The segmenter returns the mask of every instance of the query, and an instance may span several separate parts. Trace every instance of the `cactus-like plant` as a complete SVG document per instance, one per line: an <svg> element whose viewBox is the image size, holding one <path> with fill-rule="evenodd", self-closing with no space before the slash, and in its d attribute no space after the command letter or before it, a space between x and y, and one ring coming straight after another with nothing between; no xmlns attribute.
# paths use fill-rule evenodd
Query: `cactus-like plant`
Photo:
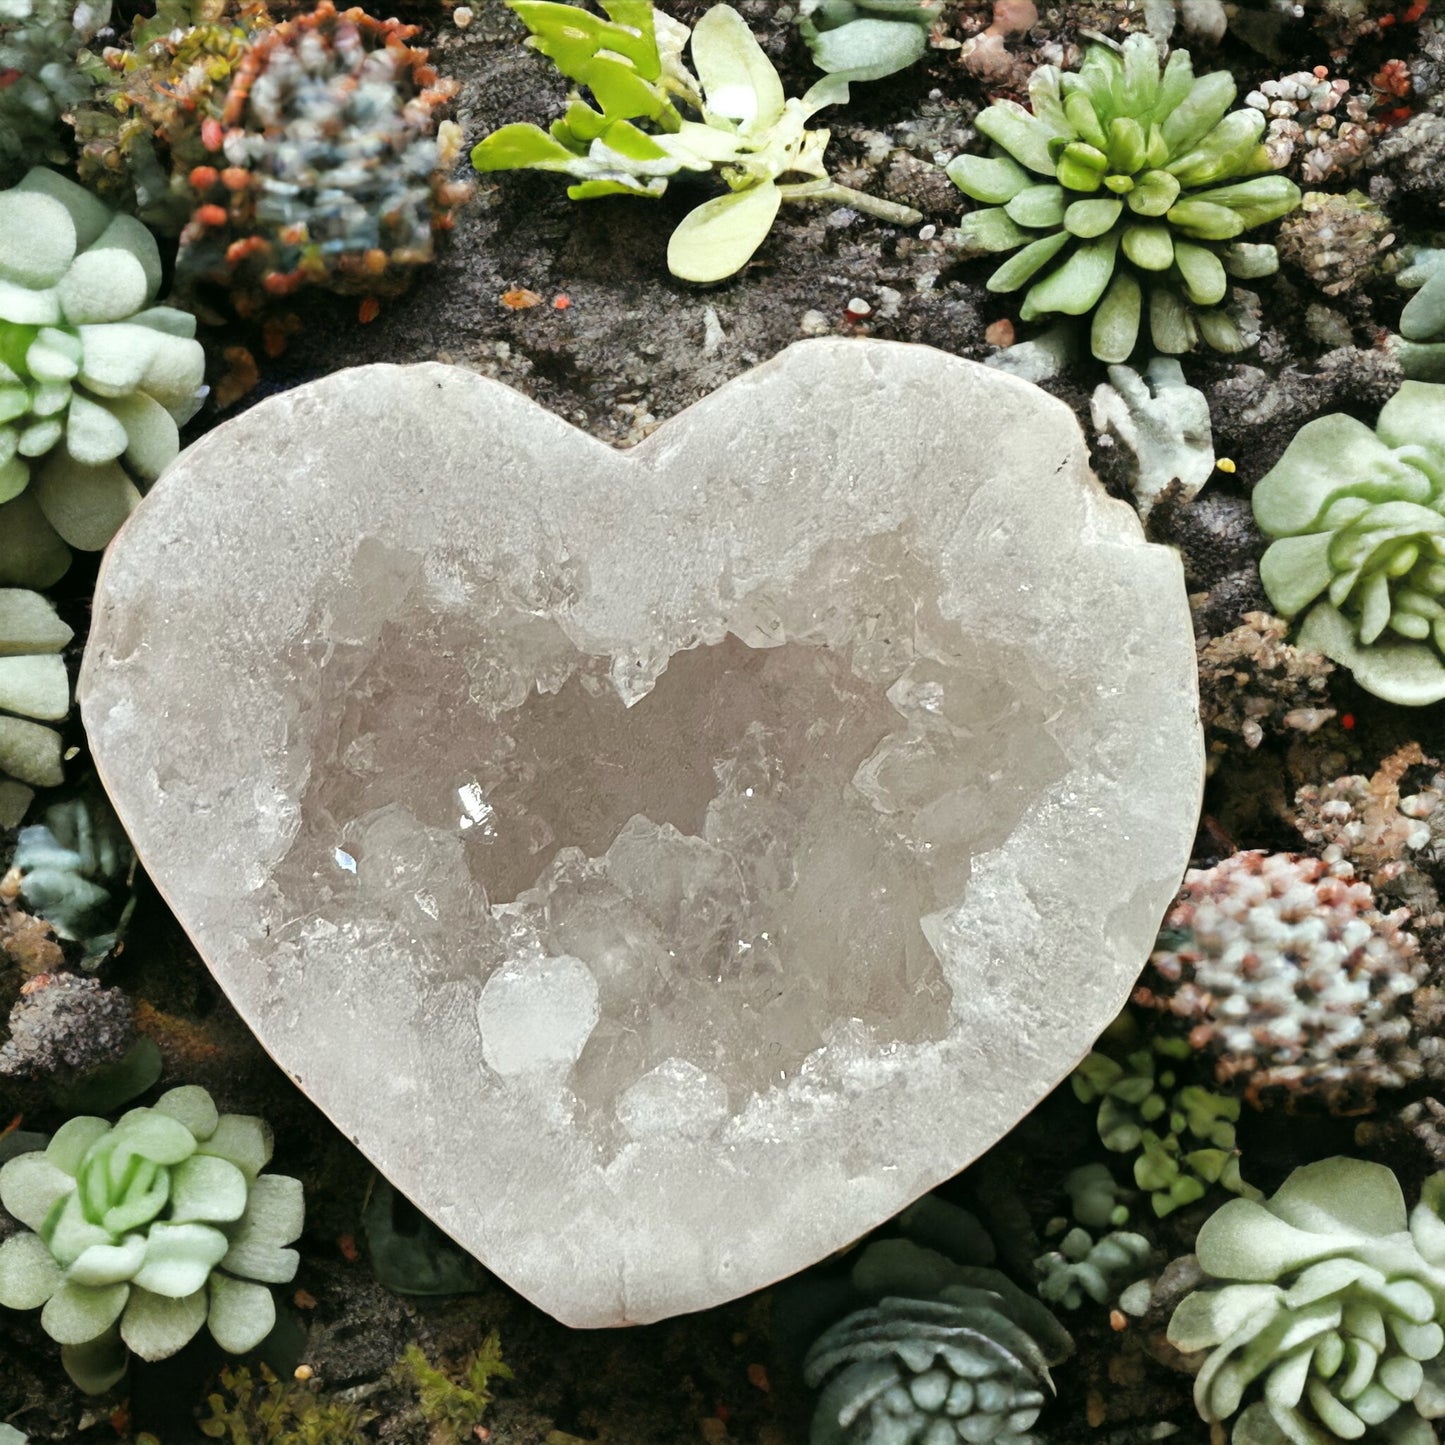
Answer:
<svg viewBox="0 0 1445 1445"><path fill-rule="evenodd" d="M1259 564L1265 590L1282 616L1301 619L1297 642L1349 668L1363 688L1388 701L1417 706L1445 699L1445 419L1445 385L1409 380L1382 408L1375 429L1348 415L1332 414L1307 423L1252 493L1255 518L1272 543Z"/></svg>
<svg viewBox="0 0 1445 1445"><path fill-rule="evenodd" d="M127 1347L143 1359L158 1360L178 1352L205 1324L221 1348L240 1354L258 1345L276 1322L270 1286L293 1278L299 1255L286 1246L300 1234L303 1221L302 1185L290 1177L261 1173L272 1153L271 1130L259 1117L219 1113L206 1089L187 1085L164 1094L152 1108L134 1108L113 1125L90 1115L73 1118L60 1128L43 1152L20 1153L0 1167L0 1204L28 1228L0 1243L0 1304L16 1309L42 1308L41 1325L60 1344L66 1370L81 1388L94 1393L110 1388L125 1373Z"/></svg>
<svg viewBox="0 0 1445 1445"><path fill-rule="evenodd" d="M101 550L140 500L138 485L154 479L179 450L178 425L193 414L203 394L204 356L194 337L194 317L154 303L162 278L159 250L147 229L132 217L115 215L81 188L53 171L36 167L14 189L0 194L0 582L39 587L51 585L70 566L70 548Z"/></svg>
<svg viewBox="0 0 1445 1445"><path fill-rule="evenodd" d="M74 636L52 605L36 592L0 587L0 827L16 827L29 807L35 787L56 786L63 781L61 735L51 724L64 720L70 705L69 679L61 653Z"/></svg>
<svg viewBox="0 0 1445 1445"><path fill-rule="evenodd" d="M1021 312L1024 321L1051 313L1092 316L1091 343L1096 358L1115 363L1126 361L1138 342L1146 304L1153 349L1166 354L1186 352L1200 340L1220 351L1240 350L1243 336L1222 307L1231 277L1254 279L1278 269L1274 246L1236 240L1241 234L1287 213L1301 202L1298 186L1277 174L1262 142L1266 117L1249 107L1231 111L1237 88L1226 71L1195 78L1188 51L1174 50L1162 72L1153 38L1138 32L1118 46L1094 45L1076 73L1041 65L1030 80L1030 109L1002 99L980 113L975 127L995 144L992 158L960 154L946 168L957 186L987 207L964 216L959 238L970 252L1014 252L987 281L990 291L1010 293L1027 287Z"/></svg>
<svg viewBox="0 0 1445 1445"><path fill-rule="evenodd" d="M1280 1445L1366 1438L1401 1445L1433 1445L1436 1436L1427 1421L1445 1417L1445 1374L1440 1357L1445 1344L1445 1173L1432 1177L1408 1220L1401 1188L1389 1168L1360 1160L1333 1158L1298 1168L1268 1201L1230 1200L1205 1222L1197 1241L1198 1264L1217 1282L1183 1299L1169 1324L1169 1340L1183 1352L1208 1352L1196 1378L1195 1401L1202 1418L1214 1424L1235 1417L1233 1445Z"/></svg>

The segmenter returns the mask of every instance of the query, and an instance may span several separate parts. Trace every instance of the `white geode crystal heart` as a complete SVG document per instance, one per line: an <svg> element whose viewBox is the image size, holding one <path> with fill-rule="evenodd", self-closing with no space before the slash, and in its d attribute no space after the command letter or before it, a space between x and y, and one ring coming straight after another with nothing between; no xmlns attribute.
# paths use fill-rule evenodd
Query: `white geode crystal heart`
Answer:
<svg viewBox="0 0 1445 1445"><path fill-rule="evenodd" d="M731 1299L828 1255L971 1161L1063 1078L1123 1003L1186 863L1203 779L1191 629L1180 567L1090 475L1082 434L1067 407L1024 382L929 349L873 341L810 340L721 389L626 453L609 449L502 385L445 365L367 366L276 396L210 434L173 465L115 543L101 581L81 697L94 752L142 858L237 1007L284 1068L419 1206L519 1291L576 1326L647 1321Z"/></svg>

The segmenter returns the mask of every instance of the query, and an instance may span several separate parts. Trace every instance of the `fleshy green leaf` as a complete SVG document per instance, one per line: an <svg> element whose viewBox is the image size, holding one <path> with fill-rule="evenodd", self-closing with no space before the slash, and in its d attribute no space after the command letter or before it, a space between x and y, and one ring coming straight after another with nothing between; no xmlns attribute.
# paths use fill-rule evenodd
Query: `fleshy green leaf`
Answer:
<svg viewBox="0 0 1445 1445"><path fill-rule="evenodd" d="M269 1125L260 1117L231 1114L220 1115L215 1131L199 1147L198 1153L228 1160L239 1168L248 1180L253 1180L270 1160L273 1147L273 1136Z"/></svg>
<svg viewBox="0 0 1445 1445"><path fill-rule="evenodd" d="M1001 100L995 102L979 113L975 121L975 128L1011 155L1029 170L1053 180L1057 169L1048 144L1056 133L1048 124L1013 101Z"/></svg>
<svg viewBox="0 0 1445 1445"><path fill-rule="evenodd" d="M996 293L1005 293L1016 290L1025 284L1056 256L1071 239L1068 232L1060 231L1030 243L1005 262L989 277L987 289Z"/></svg>
<svg viewBox="0 0 1445 1445"><path fill-rule="evenodd" d="M668 268L679 279L700 283L721 281L741 270L769 234L781 204L781 192L771 180L716 198L692 210L672 233L668 249Z"/></svg>
<svg viewBox="0 0 1445 1445"><path fill-rule="evenodd" d="M63 1345L80 1345L92 1341L105 1334L118 1318L130 1294L130 1285L123 1283L93 1289L63 1281L43 1307L41 1318L42 1327L51 1338Z"/></svg>
<svg viewBox="0 0 1445 1445"><path fill-rule="evenodd" d="M275 1325L275 1300L266 1286L229 1278L218 1274L210 1280L210 1299L207 1324L219 1347L235 1354L244 1354L257 1347Z"/></svg>
<svg viewBox="0 0 1445 1445"><path fill-rule="evenodd" d="M61 1284L61 1271L42 1239L34 1233L25 1231L16 1234L0 1243L0 1306L15 1310L27 1310L41 1307Z"/></svg>
<svg viewBox="0 0 1445 1445"><path fill-rule="evenodd" d="M1081 242L1067 259L1030 289L1021 312L1025 321L1045 312L1059 312L1070 315L1083 315L1097 303L1112 277L1118 246L1118 237L1111 234L1089 241Z"/></svg>
<svg viewBox="0 0 1445 1445"><path fill-rule="evenodd" d="M175 1166L171 1174L171 1209L169 1217L172 1222L227 1222L239 1219L246 1207L248 1190L247 1178L235 1165L224 1159L198 1154Z"/></svg>
<svg viewBox="0 0 1445 1445"><path fill-rule="evenodd" d="M781 79L742 17L728 4L715 4L704 13L692 32L691 55L709 110L738 122L744 129L761 132L775 125L784 113L785 99Z"/></svg>
<svg viewBox="0 0 1445 1445"><path fill-rule="evenodd" d="M170 1298L179 1298L192 1294L203 1287L212 1270L224 1256L229 1246L226 1236L217 1229L198 1223L169 1224L159 1222L152 1225L146 1237L145 1261L134 1277L134 1283L140 1287Z"/></svg>
<svg viewBox="0 0 1445 1445"><path fill-rule="evenodd" d="M174 1298L135 1288L120 1320L121 1337L132 1352L144 1360L155 1361L170 1357L185 1347L205 1323L208 1309L207 1292L203 1287L183 1298Z"/></svg>
<svg viewBox="0 0 1445 1445"><path fill-rule="evenodd" d="M1112 280L1094 315L1091 330L1091 350L1097 359L1111 363L1122 363L1131 355L1137 343L1142 309L1142 290L1136 278L1122 270Z"/></svg>
<svg viewBox="0 0 1445 1445"><path fill-rule="evenodd" d="M945 168L948 176L960 190L972 198L990 205L1004 205L1031 183L1027 172L1006 156L987 158L964 153L954 157Z"/></svg>

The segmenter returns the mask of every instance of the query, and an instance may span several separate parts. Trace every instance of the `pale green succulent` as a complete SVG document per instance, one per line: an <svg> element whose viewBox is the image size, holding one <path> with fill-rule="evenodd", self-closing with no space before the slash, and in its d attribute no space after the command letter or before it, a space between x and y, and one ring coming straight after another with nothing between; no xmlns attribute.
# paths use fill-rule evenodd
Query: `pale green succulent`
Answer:
<svg viewBox="0 0 1445 1445"><path fill-rule="evenodd" d="M1218 1283L1185 1297L1170 1322L1168 1340L1182 1352L1208 1352L1196 1379L1195 1401L1201 1417L1214 1424L1235 1417L1233 1445L1313 1445L1364 1438L1396 1445L1436 1445L1429 1421L1445 1417L1445 1372L1440 1357L1445 1344L1445 1259L1445 1173L1427 1180L1420 1202L1409 1217L1396 1176L1381 1164L1336 1157L1299 1168L1269 1201L1230 1200L1205 1222L1196 1245L1200 1267Z"/></svg>
<svg viewBox="0 0 1445 1445"><path fill-rule="evenodd" d="M79 1387L93 1393L111 1388L127 1368L126 1348L147 1361L166 1358L183 1348L205 1324L221 1348L241 1354L260 1344L276 1322L270 1286L293 1279L299 1258L287 1245L301 1233L304 1205L299 1180L261 1172L272 1154L271 1130L259 1117L218 1113L206 1089L188 1085L165 1093L154 1107L133 1109L113 1125L89 1115L73 1118L59 1129L43 1152L20 1153L0 1167L0 1204L28 1228L0 1244L0 1305L15 1309L42 1308L41 1327L62 1346L62 1362Z"/></svg>
<svg viewBox="0 0 1445 1445"><path fill-rule="evenodd" d="M1071 1311L1080 1308L1086 1298L1102 1305L1112 1303L1126 1286L1142 1278L1146 1271L1152 1248L1148 1240L1136 1232L1120 1230L1110 1231L1097 1240L1083 1227L1076 1226L1064 1235L1055 1249L1037 1258L1033 1263L1039 1278L1037 1289L1040 1299Z"/></svg>
<svg viewBox="0 0 1445 1445"><path fill-rule="evenodd" d="M843 74L852 80L864 81L882 78L913 65L926 53L931 26L944 14L943 0L802 0L799 11L799 29L818 68L830 74Z"/></svg>
<svg viewBox="0 0 1445 1445"><path fill-rule="evenodd" d="M767 237L784 200L843 203L905 225L922 220L920 213L839 185L830 179L822 161L830 133L807 126L815 112L849 99L847 76L827 76L800 98L786 99L779 75L737 11L727 4L714 4L703 15L690 35L692 70L682 60L689 38L688 28L655 10L648 0L604 0L605 20L577 7L537 0L506 0L532 32L532 47L551 58L563 74L590 91L594 105L574 90L565 114L546 131L529 124L508 124L484 138L472 151L472 164L482 172L529 168L571 175L568 195L575 201L614 194L659 197L676 175L716 173L729 189L692 210L672 233L667 254L671 273L693 282L717 282L740 271Z"/></svg>
<svg viewBox="0 0 1445 1445"><path fill-rule="evenodd" d="M62 654L74 635L49 602L34 591L0 587L0 827L17 827L28 808L35 788L57 786L63 781L61 734L54 726L69 714L71 686Z"/></svg>
<svg viewBox="0 0 1445 1445"><path fill-rule="evenodd" d="M1307 422L1253 492L1254 515L1262 531L1274 540L1260 561L1261 580L1273 605L1284 617L1300 619L1297 643L1349 668L1362 687L1387 701L1417 706L1445 699L1445 406L1445 385L1408 380L1381 410L1376 428L1341 413Z"/></svg>
<svg viewBox="0 0 1445 1445"><path fill-rule="evenodd" d="M1247 280L1275 272L1279 260L1273 245L1238 241L1239 235L1295 209L1300 190L1284 176L1262 174L1274 168L1261 142L1266 123L1263 113L1248 107L1230 112L1237 92L1232 76L1222 71L1195 78L1187 51L1175 50L1161 73L1155 42L1138 32L1118 46L1091 47L1077 74L1041 65L1029 81L1030 110L1009 100L995 101L974 122L995 145L992 158L964 154L950 162L947 173L966 194L988 206L964 216L959 239L970 252L1015 252L986 283L995 293L1026 290L1020 316L1027 321L1051 313L1092 316L1091 343L1096 358L1115 363L1126 361L1138 343L1147 300L1148 328L1155 351L1177 355L1202 341L1223 352L1242 349L1243 335L1223 308L1231 276Z"/></svg>
<svg viewBox="0 0 1445 1445"><path fill-rule="evenodd" d="M102 549L141 498L138 486L156 478L179 450L178 426L192 415L201 401L204 360L192 315L153 304L162 280L159 252L151 235L135 218L114 214L83 189L53 171L36 167L14 189L0 193L0 583L45 587L57 580L70 564L70 547L90 551Z"/></svg>

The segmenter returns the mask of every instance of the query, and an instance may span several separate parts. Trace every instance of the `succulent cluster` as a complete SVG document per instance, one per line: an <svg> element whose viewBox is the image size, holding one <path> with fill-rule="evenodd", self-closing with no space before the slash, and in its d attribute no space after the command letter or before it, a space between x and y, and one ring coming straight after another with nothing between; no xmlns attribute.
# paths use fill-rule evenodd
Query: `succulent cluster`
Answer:
<svg viewBox="0 0 1445 1445"><path fill-rule="evenodd" d="M69 567L72 547L90 552L104 547L140 499L139 485L154 479L179 451L178 426L193 414L203 394L204 355L194 336L194 317L154 303L163 277L155 239L134 217L115 215L83 189L48 169L36 168L11 191L0 193L0 582L46 587Z"/></svg>
<svg viewBox="0 0 1445 1445"><path fill-rule="evenodd" d="M1126 1286L1141 1278L1146 1270L1152 1247L1145 1237L1133 1231L1111 1230L1097 1239L1083 1226L1075 1226L1065 1233L1056 1248L1035 1259L1039 1297L1047 1303L1071 1310L1079 1309L1087 1298L1100 1305L1111 1303Z"/></svg>
<svg viewBox="0 0 1445 1445"><path fill-rule="evenodd" d="M1276 245L1282 262L1303 273L1320 293L1332 297L1349 294L1376 278L1396 239L1390 217L1361 192L1354 190L1342 194L1307 191L1298 210L1282 221Z"/></svg>
<svg viewBox="0 0 1445 1445"><path fill-rule="evenodd" d="M1445 1226L1439 1211L1445 1199L1445 1174L1432 1177L1409 1219L1396 1177L1382 1165L1337 1157L1296 1169L1269 1201L1230 1200L1205 1222L1196 1245L1199 1266L1217 1282L1186 1297L1172 1316L1169 1341L1183 1352L1208 1352L1196 1378L1195 1401L1201 1417L1215 1424L1239 1413L1231 1435L1235 1445L1370 1438L1410 1445L1428 1445L1436 1439L1428 1421L1445 1416L1445 1373L1439 1357L1445 1344Z"/></svg>
<svg viewBox="0 0 1445 1445"><path fill-rule="evenodd" d="M1212 1184L1243 1195L1253 1192L1241 1177L1234 1136L1241 1103L1180 1079L1179 1067L1192 1055L1186 1040L1153 1036L1143 1040L1127 1015L1106 1035L1102 1046L1083 1061L1070 1079L1076 1096L1084 1103L1098 1103L1097 1128L1105 1147L1117 1153L1137 1154L1133 1168L1136 1185L1149 1194L1154 1213L1160 1218L1203 1197Z"/></svg>
<svg viewBox="0 0 1445 1445"><path fill-rule="evenodd" d="M211 157L186 173L195 206L181 236L177 283L188 289L203 281L225 286L242 314L254 314L272 299L311 284L345 294L372 296L399 293L434 256L435 234L452 226L453 210L471 196L471 185L447 180L446 173L459 151L459 134L440 114L458 87L428 65L428 52L410 44L417 27L374 18L358 8L339 12L329 0L321 0L314 11L252 34L237 62L218 119L201 124L201 138Z"/></svg>
<svg viewBox="0 0 1445 1445"><path fill-rule="evenodd" d="M1375 430L1348 414L1331 414L1307 423L1253 492L1253 512L1262 531L1273 540L1260 563L1261 578L1272 603L1287 618L1302 618L1297 641L1349 668L1363 687L1388 701L1418 706L1445 698L1445 470L1445 386L1409 380L1382 408Z"/></svg>
<svg viewBox="0 0 1445 1445"><path fill-rule="evenodd" d="M878 79L909 67L925 54L931 29L944 13L943 0L802 0L799 11L799 29L819 69L829 73L842 73L857 81Z"/></svg>
<svg viewBox="0 0 1445 1445"><path fill-rule="evenodd" d="M1403 910L1382 915L1368 886L1356 880L1351 864L1304 856L1253 851L1236 854L1210 869L1190 871L1165 924L1135 1003L1164 1012L1187 1025L1189 1046L1213 1057L1215 1076L1256 1101L1273 1093L1317 1097L1332 1105L1357 1104L1379 1090L1398 1087L1419 1075L1422 1065L1411 1043L1410 1003L1425 967Z"/></svg>
<svg viewBox="0 0 1445 1445"><path fill-rule="evenodd" d="M62 653L73 637L72 629L62 621L53 606L35 591L0 587L0 827L18 826L30 804L34 788L56 786L63 781L61 734L52 724L63 721L70 710L70 686Z"/></svg>
<svg viewBox="0 0 1445 1445"><path fill-rule="evenodd" d="M1415 247L1405 254L1406 265L1397 275L1397 284L1413 293L1403 310L1400 320L1400 333L1408 341L1419 343L1445 343L1445 248Z"/></svg>
<svg viewBox="0 0 1445 1445"><path fill-rule="evenodd" d="M90 92L98 67L81 56L82 49L109 20L110 0L4 0L0 5L0 183L5 183L32 164L65 158L59 142L62 116Z"/></svg>
<svg viewBox="0 0 1445 1445"><path fill-rule="evenodd" d="M604 0L605 20L579 8L535 0L506 0L532 32L529 44L551 59L564 76L592 92L593 105L574 89L564 114L547 132L531 124L508 124L485 138L472 150L473 165L482 172L529 168L571 175L568 195L575 201L614 194L660 197L673 175L717 172L729 191L695 208L673 232L668 249L668 268L682 279L699 282L719 281L740 271L767 237L784 200L841 202L906 225L922 220L920 213L832 183L822 162L829 132L806 128L815 112L850 98L846 72L824 78L800 99L785 99L780 77L737 11L727 4L711 5L691 33L691 71L681 57L690 37L686 27L655 10L649 0Z"/></svg>
<svg viewBox="0 0 1445 1445"><path fill-rule="evenodd" d="M1274 167L1283 169L1298 161L1300 177L1311 186L1347 175L1364 162L1373 141L1368 121L1373 99L1351 93L1350 82L1341 76L1331 80L1326 66L1266 81L1246 96L1246 104L1262 112L1269 120L1263 143Z"/></svg>
<svg viewBox="0 0 1445 1445"><path fill-rule="evenodd" d="M1231 276L1248 279L1271 274L1278 264L1272 245L1236 241L1241 234L1287 213L1300 203L1295 183L1275 174L1262 142L1264 115L1249 107L1231 112L1236 86L1225 71L1195 78L1188 52L1176 49L1161 72L1156 45L1148 34L1134 34L1118 49L1093 46L1076 74L1041 65L1029 83L1030 108L1002 99L981 112L974 124L995 146L993 157L957 156L947 173L966 194L987 206L964 217L959 234L964 247L975 252L1015 252L988 279L990 291L1010 293L1027 287L1021 311L1024 321L1052 313L1080 316L1093 312L1091 339L1094 356L1113 363L1126 361L1138 343L1147 300L1148 329L1155 350L1169 355L1191 350L1200 340L1221 351L1241 349L1242 333L1223 308Z"/></svg>
<svg viewBox="0 0 1445 1445"><path fill-rule="evenodd" d="M134 1108L113 1125L98 1117L79 1116L62 1125L43 1152L20 1153L0 1168L0 1203L27 1228L0 1244L0 1303L12 1309L42 1308L41 1327L60 1344L66 1369L81 1388L95 1393L110 1388L125 1372L127 1347L145 1360L163 1359L182 1349L205 1324L220 1347L237 1354L252 1350L275 1325L275 1307L269 1286L292 1279L299 1257L288 1245L302 1232L303 1202L299 1180L262 1172L272 1153L270 1129L260 1118L219 1113L206 1090L190 1085L166 1092L152 1108Z"/></svg>

